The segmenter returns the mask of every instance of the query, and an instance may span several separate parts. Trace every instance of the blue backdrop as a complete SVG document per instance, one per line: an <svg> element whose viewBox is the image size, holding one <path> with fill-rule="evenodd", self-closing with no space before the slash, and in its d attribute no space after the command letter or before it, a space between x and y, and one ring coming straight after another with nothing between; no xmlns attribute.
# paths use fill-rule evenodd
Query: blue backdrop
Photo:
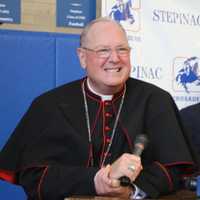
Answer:
<svg viewBox="0 0 200 200"><path fill-rule="evenodd" d="M79 35L40 33L32 32L12 31L0 30L0 91L1 89L0 98L0 149L1 149L34 98L40 94L55 87L65 83L79 78L84 75L84 71L80 66L78 58L76 54L76 49L79 44ZM0 180L0 199L7 200L24 200L26 197L22 189L18 186L12 185Z"/></svg>

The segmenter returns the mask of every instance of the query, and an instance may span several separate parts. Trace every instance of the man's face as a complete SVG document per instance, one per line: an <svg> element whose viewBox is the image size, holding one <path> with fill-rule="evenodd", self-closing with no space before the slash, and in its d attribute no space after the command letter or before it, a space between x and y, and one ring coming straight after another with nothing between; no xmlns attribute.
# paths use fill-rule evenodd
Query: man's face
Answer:
<svg viewBox="0 0 200 200"><path fill-rule="evenodd" d="M82 48L78 50L80 60L83 68L85 68L91 85L96 91L103 94L107 94L116 92L121 89L123 85L128 78L131 70L130 57L129 52L125 55L120 55L116 52L124 48L128 48L128 43L125 35L123 31L115 24L111 22L98 22L92 26L88 33L86 43L83 47L89 48L87 49L83 49ZM96 52L104 49L111 49L109 56L107 58L99 56ZM87 50L89 49L94 50L96 51Z"/></svg>

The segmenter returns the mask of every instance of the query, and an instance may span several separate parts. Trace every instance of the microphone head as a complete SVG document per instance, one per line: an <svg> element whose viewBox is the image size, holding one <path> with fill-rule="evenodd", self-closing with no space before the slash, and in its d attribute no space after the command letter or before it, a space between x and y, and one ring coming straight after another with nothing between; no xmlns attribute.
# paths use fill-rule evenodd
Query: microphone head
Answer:
<svg viewBox="0 0 200 200"><path fill-rule="evenodd" d="M140 156L142 153L142 152L147 145L148 142L147 135L143 134L138 134L140 135L137 135L135 139L134 146L133 154Z"/></svg>
<svg viewBox="0 0 200 200"><path fill-rule="evenodd" d="M148 142L147 135L144 134L140 134L136 136L135 140L134 145L141 144L145 147L143 148L145 148Z"/></svg>

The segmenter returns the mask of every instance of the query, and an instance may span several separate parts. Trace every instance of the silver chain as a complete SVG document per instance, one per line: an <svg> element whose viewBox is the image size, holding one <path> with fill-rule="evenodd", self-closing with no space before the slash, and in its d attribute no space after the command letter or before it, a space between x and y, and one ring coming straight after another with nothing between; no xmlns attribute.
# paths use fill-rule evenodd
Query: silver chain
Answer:
<svg viewBox="0 0 200 200"><path fill-rule="evenodd" d="M106 158L110 150L115 134L120 115L124 101L126 90L126 83L124 89L123 93L119 107L116 118L114 124L111 136L110 142L107 148L102 161L101 168L104 165ZM86 120L88 132L88 139L90 144L92 144L92 140L90 124L89 113L88 109L88 105L86 96L85 87L84 88L85 80L82 85L82 91L84 99L84 103L85 113ZM93 167L94 163L93 157L92 156L91 164Z"/></svg>

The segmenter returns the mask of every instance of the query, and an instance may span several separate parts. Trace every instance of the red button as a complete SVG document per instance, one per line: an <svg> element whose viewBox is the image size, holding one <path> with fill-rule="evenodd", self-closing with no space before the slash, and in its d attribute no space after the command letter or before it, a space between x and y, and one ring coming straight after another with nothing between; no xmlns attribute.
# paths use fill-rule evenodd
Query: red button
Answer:
<svg viewBox="0 0 200 200"><path fill-rule="evenodd" d="M111 117L113 115L107 112L105 114L106 117Z"/></svg>
<svg viewBox="0 0 200 200"><path fill-rule="evenodd" d="M111 105L111 102L105 101L105 105L107 106Z"/></svg>
<svg viewBox="0 0 200 200"><path fill-rule="evenodd" d="M105 131L110 131L112 129L110 127L106 126L105 127Z"/></svg>
<svg viewBox="0 0 200 200"><path fill-rule="evenodd" d="M106 143L110 143L111 142L110 138L106 138Z"/></svg>

